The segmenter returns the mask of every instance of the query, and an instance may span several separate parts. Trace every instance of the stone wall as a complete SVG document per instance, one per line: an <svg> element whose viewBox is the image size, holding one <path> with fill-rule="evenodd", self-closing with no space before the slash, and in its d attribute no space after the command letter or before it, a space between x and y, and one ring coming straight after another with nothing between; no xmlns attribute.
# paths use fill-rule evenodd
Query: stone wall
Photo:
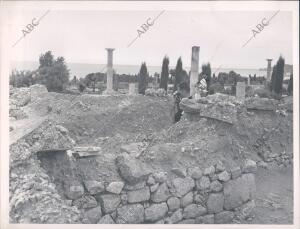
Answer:
<svg viewBox="0 0 300 229"><path fill-rule="evenodd" d="M171 172L177 176L170 179L169 173L161 172L151 173L147 171L141 162L125 153L117 157L116 162L122 180L117 181L106 184L98 181L85 181L81 184L71 186L66 189L66 196L72 201L72 205L77 206L84 215L83 223L114 224L138 224L142 223L171 224L219 224L240 222L251 216L251 213L255 206L254 198L255 194L255 173L257 169L256 163L251 160L246 160L243 167L237 167L229 171L219 162L213 166L203 169L196 167L185 170L175 169Z"/></svg>

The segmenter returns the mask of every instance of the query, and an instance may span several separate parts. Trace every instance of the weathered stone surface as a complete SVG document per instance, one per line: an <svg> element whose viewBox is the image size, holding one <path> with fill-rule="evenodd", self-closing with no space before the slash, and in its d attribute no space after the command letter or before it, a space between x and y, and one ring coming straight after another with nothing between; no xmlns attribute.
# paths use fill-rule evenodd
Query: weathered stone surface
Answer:
<svg viewBox="0 0 300 229"><path fill-rule="evenodd" d="M120 194L124 186L124 182L112 182L107 186L106 191L107 191L111 193L118 194Z"/></svg>
<svg viewBox="0 0 300 229"><path fill-rule="evenodd" d="M68 188L67 189L65 193L67 197L67 198L72 199L77 199L81 197L84 193L84 187L81 185L73 185Z"/></svg>
<svg viewBox="0 0 300 229"><path fill-rule="evenodd" d="M180 224L195 224L195 219L186 219L184 220L183 220L177 223Z"/></svg>
<svg viewBox="0 0 300 229"><path fill-rule="evenodd" d="M217 213L222 211L223 210L224 202L224 198L223 193L210 193L207 202L207 209L209 213Z"/></svg>
<svg viewBox="0 0 300 229"><path fill-rule="evenodd" d="M250 159L246 159L243 166L243 173L256 173L257 169L257 167L256 162Z"/></svg>
<svg viewBox="0 0 300 229"><path fill-rule="evenodd" d="M223 211L219 213L217 213L215 214L215 218L214 220L215 224L224 224L231 223L234 217L234 213L230 211Z"/></svg>
<svg viewBox="0 0 300 229"><path fill-rule="evenodd" d="M203 206L205 206L208 198L208 191L195 191L194 194L194 202Z"/></svg>
<svg viewBox="0 0 300 229"><path fill-rule="evenodd" d="M105 187L103 182L100 182L92 180L87 180L89 181L84 181L84 184L86 188L91 195L94 195L102 192L105 191Z"/></svg>
<svg viewBox="0 0 300 229"><path fill-rule="evenodd" d="M159 204L153 204L145 210L145 220L150 222L154 222L161 219L166 215L168 211L168 207L166 203L161 203Z"/></svg>
<svg viewBox="0 0 300 229"><path fill-rule="evenodd" d="M218 175L218 179L221 181L225 182L229 181L231 176L230 175L227 171L224 171L219 174Z"/></svg>
<svg viewBox="0 0 300 229"><path fill-rule="evenodd" d="M162 183L155 192L151 194L151 199L152 201L157 203L166 201L170 195L170 193L166 183Z"/></svg>
<svg viewBox="0 0 300 229"><path fill-rule="evenodd" d="M216 172L221 172L225 171L225 167L223 163L220 161L217 162L215 168L216 166Z"/></svg>
<svg viewBox="0 0 300 229"><path fill-rule="evenodd" d="M149 200L150 198L150 191L148 186L142 189L130 191L127 192L127 198L129 203L137 203Z"/></svg>
<svg viewBox="0 0 300 229"><path fill-rule="evenodd" d="M90 209L85 212L86 215L90 222L90 223L95 224L99 221L102 215L101 208L102 207L98 206L94 208L92 208Z"/></svg>
<svg viewBox="0 0 300 229"><path fill-rule="evenodd" d="M183 208L192 203L193 203L193 193L192 191L188 193L187 193L185 196L181 197L180 202L181 207Z"/></svg>
<svg viewBox="0 0 300 229"><path fill-rule="evenodd" d="M179 209L173 213L170 217L165 220L166 223L169 224L173 224L177 223L183 219L182 210L183 209Z"/></svg>
<svg viewBox="0 0 300 229"><path fill-rule="evenodd" d="M211 215L208 215L197 217L195 223L198 224L214 224L214 214L209 214Z"/></svg>
<svg viewBox="0 0 300 229"><path fill-rule="evenodd" d="M253 200L251 200L249 201L241 206L242 207L238 207L238 211L237 218L241 220L246 220L250 217L253 217L255 207L256 207L255 201Z"/></svg>
<svg viewBox="0 0 300 229"><path fill-rule="evenodd" d="M162 183L166 182L167 180L167 173L165 172L158 172L153 174L153 179L154 177L155 182Z"/></svg>
<svg viewBox="0 0 300 229"><path fill-rule="evenodd" d="M215 180L217 181L213 181L210 185L210 190L213 192L220 192L223 188L223 186L219 181Z"/></svg>
<svg viewBox="0 0 300 229"><path fill-rule="evenodd" d="M147 184L151 185L154 185L156 182L153 176L154 175L151 175L148 177Z"/></svg>
<svg viewBox="0 0 300 229"><path fill-rule="evenodd" d="M120 196L115 194L104 194L100 196L100 200L103 212L106 214L111 213L116 210L116 209L121 202Z"/></svg>
<svg viewBox="0 0 300 229"><path fill-rule="evenodd" d="M188 171L188 175L192 177L193 179L197 179L196 180L201 178L203 174L202 170L198 167L192 167L194 168L189 168Z"/></svg>
<svg viewBox="0 0 300 229"><path fill-rule="evenodd" d="M176 197L170 197L167 201L168 206L170 211L172 211L176 210L180 208L180 200Z"/></svg>
<svg viewBox="0 0 300 229"><path fill-rule="evenodd" d="M145 187L146 187L146 181L142 181L142 182L137 183L133 185L125 184L126 185L122 188L125 190L128 190L129 191L141 189Z"/></svg>
<svg viewBox="0 0 300 229"><path fill-rule="evenodd" d="M142 181L146 181L147 180L150 173L144 164L138 160L125 153L123 153L123 154L117 157L116 160L116 164L119 170L120 176L130 184L132 185L138 183Z"/></svg>
<svg viewBox="0 0 300 229"><path fill-rule="evenodd" d="M195 204L192 204L188 205L188 206L184 208L183 213L183 218L187 219L192 218L193 218L206 214L207 212L206 208L203 207L203 206Z"/></svg>
<svg viewBox="0 0 300 229"><path fill-rule="evenodd" d="M235 179L241 175L242 173L240 166L238 166L231 169L231 175L232 179Z"/></svg>
<svg viewBox="0 0 300 229"><path fill-rule="evenodd" d="M131 156L137 158L142 153L145 148L146 148L144 143L142 142L138 142L136 143L131 143L126 145L122 145L120 149L122 153L123 152L127 153Z"/></svg>
<svg viewBox="0 0 300 229"><path fill-rule="evenodd" d="M199 190L204 190L209 189L210 185L210 181L209 177L205 176L203 176L198 180L196 182L196 189Z"/></svg>
<svg viewBox="0 0 300 229"><path fill-rule="evenodd" d="M73 201L73 205L80 209L82 208L86 209L84 208L93 208L97 206L97 202L95 198L92 196L82 196L82 197Z"/></svg>
<svg viewBox="0 0 300 229"><path fill-rule="evenodd" d="M205 168L204 173L204 175L206 175L210 176L214 174L215 172L215 167L213 166L209 166L211 167Z"/></svg>
<svg viewBox="0 0 300 229"><path fill-rule="evenodd" d="M115 224L114 219L113 221L112 217L108 214L104 216L98 221L98 224Z"/></svg>
<svg viewBox="0 0 300 229"><path fill-rule="evenodd" d="M175 191L174 195L178 197L181 197L186 194L194 188L195 184L194 180L192 178L188 177L184 178L175 178L172 182L172 187L173 187Z"/></svg>
<svg viewBox="0 0 300 229"><path fill-rule="evenodd" d="M142 205L140 204L132 204L130 205L126 205L121 207L117 209L117 216L116 223L123 224L134 224L143 223L144 221L144 209Z"/></svg>
<svg viewBox="0 0 300 229"><path fill-rule="evenodd" d="M184 178L185 178L187 174L185 169L177 168L173 168L171 171L176 175L179 177Z"/></svg>
<svg viewBox="0 0 300 229"><path fill-rule="evenodd" d="M254 174L250 173L243 175L235 180L231 180L224 185L224 199L225 197L224 208L227 210L231 210L241 205L245 202L249 200L254 198L256 189L255 180Z"/></svg>
<svg viewBox="0 0 300 229"><path fill-rule="evenodd" d="M157 183L155 184L151 186L150 185L150 190L151 192L155 192L158 188L159 187L159 183Z"/></svg>

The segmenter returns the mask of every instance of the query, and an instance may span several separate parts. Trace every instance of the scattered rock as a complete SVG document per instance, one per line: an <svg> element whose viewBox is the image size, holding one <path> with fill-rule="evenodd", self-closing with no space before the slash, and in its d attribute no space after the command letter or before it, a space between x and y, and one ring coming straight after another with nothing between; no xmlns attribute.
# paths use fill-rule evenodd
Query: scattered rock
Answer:
<svg viewBox="0 0 300 229"><path fill-rule="evenodd" d="M142 189L130 191L127 192L127 198L129 203L137 203L149 200L150 198L150 191L148 186Z"/></svg>
<svg viewBox="0 0 300 229"><path fill-rule="evenodd" d="M223 193L210 193L207 202L207 209L209 213L217 213L222 211L223 210L224 202L224 198Z"/></svg>
<svg viewBox="0 0 300 229"><path fill-rule="evenodd" d="M150 222L154 222L161 219L166 215L168 211L168 207L166 203L162 203L158 204L153 204L148 208L145 211L145 220Z"/></svg>
<svg viewBox="0 0 300 229"><path fill-rule="evenodd" d="M116 160L116 164L119 170L120 176L130 184L133 185L143 181L147 180L150 173L144 164L138 160L133 157L132 157L125 153L123 153L123 154L117 157Z"/></svg>
<svg viewBox="0 0 300 229"><path fill-rule="evenodd" d="M121 224L136 224L143 223L144 221L144 209L142 205L140 204L129 204L131 205L126 205L121 207L117 209L117 216L116 223Z"/></svg>
<svg viewBox="0 0 300 229"><path fill-rule="evenodd" d="M97 202L95 198L92 196L82 196L82 197L73 201L73 205L77 207L79 209L93 208L97 206Z"/></svg>
<svg viewBox="0 0 300 229"><path fill-rule="evenodd" d="M176 197L170 197L167 201L168 206L170 211L172 211L176 210L180 208L180 200Z"/></svg>
<svg viewBox="0 0 300 229"><path fill-rule="evenodd" d="M209 177L205 176L203 176L198 180L196 182L196 189L199 190L204 190L209 189L210 185L210 181Z"/></svg>
<svg viewBox="0 0 300 229"><path fill-rule="evenodd" d="M257 169L257 167L256 162L250 159L246 159L244 163L243 170L244 173L256 173Z"/></svg>
<svg viewBox="0 0 300 229"><path fill-rule="evenodd" d="M207 212L206 208L203 207L203 206L195 204L192 204L188 205L188 206L184 208L183 213L183 218L187 219L192 218L193 218L206 214Z"/></svg>
<svg viewBox="0 0 300 229"><path fill-rule="evenodd" d="M120 196L115 194L102 194L104 195L100 195L100 200L103 212L106 214L111 213L116 210L116 209L119 205L121 202Z"/></svg>
<svg viewBox="0 0 300 229"><path fill-rule="evenodd" d="M193 203L193 193L192 191L188 193L187 193L185 196L181 197L180 202L181 207L183 208L192 203Z"/></svg>
<svg viewBox="0 0 300 229"><path fill-rule="evenodd" d="M95 224L99 221L102 215L101 208L102 207L98 206L94 208L92 208L90 209L85 212L87 218L89 219L90 223Z"/></svg>
<svg viewBox="0 0 300 229"><path fill-rule="evenodd" d="M220 182L216 180L217 181L213 181L210 185L210 190L213 192L218 192L222 191L223 187L223 186Z"/></svg>
<svg viewBox="0 0 300 229"><path fill-rule="evenodd" d="M230 174L226 171L224 171L219 174L218 175L218 179L221 181L226 182L230 180Z"/></svg>
<svg viewBox="0 0 300 229"><path fill-rule="evenodd" d="M185 177L187 178L175 178L172 182L172 187L173 187L175 191L174 195L178 197L181 197L193 189L195 185L195 183L193 179L189 177Z"/></svg>
<svg viewBox="0 0 300 229"><path fill-rule="evenodd" d="M113 221L112 217L108 214L104 216L98 221L98 224L115 224L114 219Z"/></svg>
<svg viewBox="0 0 300 229"><path fill-rule="evenodd" d="M87 180L89 181L84 181L84 184L86 188L91 195L94 195L105 191L105 187L103 182L100 182L92 180Z"/></svg>
<svg viewBox="0 0 300 229"><path fill-rule="evenodd" d="M159 185L158 189L153 193L151 195L151 199L152 201L157 203L166 201L170 195L170 193L166 183L162 183L164 184Z"/></svg>
<svg viewBox="0 0 300 229"><path fill-rule="evenodd" d="M256 189L255 180L254 174L249 173L243 175L235 180L231 180L224 185L224 199L225 197L224 208L227 210L231 210L241 205L245 202L249 200L254 198Z"/></svg>
<svg viewBox="0 0 300 229"><path fill-rule="evenodd" d="M107 191L111 193L118 194L120 194L124 186L124 183L122 182L112 182L107 186L106 191Z"/></svg>
<svg viewBox="0 0 300 229"><path fill-rule="evenodd" d="M214 220L215 224L226 224L231 223L234 217L234 213L230 211L223 211L219 213L217 213L215 214L215 218Z"/></svg>

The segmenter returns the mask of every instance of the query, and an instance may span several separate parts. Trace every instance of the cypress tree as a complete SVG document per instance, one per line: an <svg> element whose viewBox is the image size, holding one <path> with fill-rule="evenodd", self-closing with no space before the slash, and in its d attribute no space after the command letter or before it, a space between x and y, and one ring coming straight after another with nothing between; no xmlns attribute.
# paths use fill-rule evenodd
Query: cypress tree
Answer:
<svg viewBox="0 0 300 229"><path fill-rule="evenodd" d="M168 84L169 70L169 59L166 55L163 60L161 76L160 84L160 88L162 88L166 90L167 91Z"/></svg>
<svg viewBox="0 0 300 229"><path fill-rule="evenodd" d="M182 63L181 56L177 61L175 72L175 79L173 91L177 90L178 85L183 81L182 76L183 71L182 67Z"/></svg>
<svg viewBox="0 0 300 229"><path fill-rule="evenodd" d="M139 94L141 94L145 95L145 91L148 85L148 73L147 69L146 64L147 63L143 62L140 69L138 76L138 90Z"/></svg>

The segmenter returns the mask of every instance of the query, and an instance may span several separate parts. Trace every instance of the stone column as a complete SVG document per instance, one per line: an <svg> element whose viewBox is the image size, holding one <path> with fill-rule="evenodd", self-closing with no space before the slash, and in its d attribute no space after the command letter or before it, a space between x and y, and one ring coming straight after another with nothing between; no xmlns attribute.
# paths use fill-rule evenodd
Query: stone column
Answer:
<svg viewBox="0 0 300 229"><path fill-rule="evenodd" d="M267 70L267 79L265 80L270 81L271 79L272 68L271 63L272 59L265 59L268 61Z"/></svg>
<svg viewBox="0 0 300 229"><path fill-rule="evenodd" d="M129 83L129 90L128 94L131 95L136 95L137 94L136 89L136 83Z"/></svg>
<svg viewBox="0 0 300 229"><path fill-rule="evenodd" d="M198 80L199 70L199 55L200 47L198 46L193 46L192 49L191 65L190 80L190 96L193 96L195 93L195 84L196 84Z"/></svg>
<svg viewBox="0 0 300 229"><path fill-rule="evenodd" d="M110 48L105 49L107 50L107 86L106 84L107 88L106 91L108 92L112 92L114 91L113 86L113 53L114 49Z"/></svg>

